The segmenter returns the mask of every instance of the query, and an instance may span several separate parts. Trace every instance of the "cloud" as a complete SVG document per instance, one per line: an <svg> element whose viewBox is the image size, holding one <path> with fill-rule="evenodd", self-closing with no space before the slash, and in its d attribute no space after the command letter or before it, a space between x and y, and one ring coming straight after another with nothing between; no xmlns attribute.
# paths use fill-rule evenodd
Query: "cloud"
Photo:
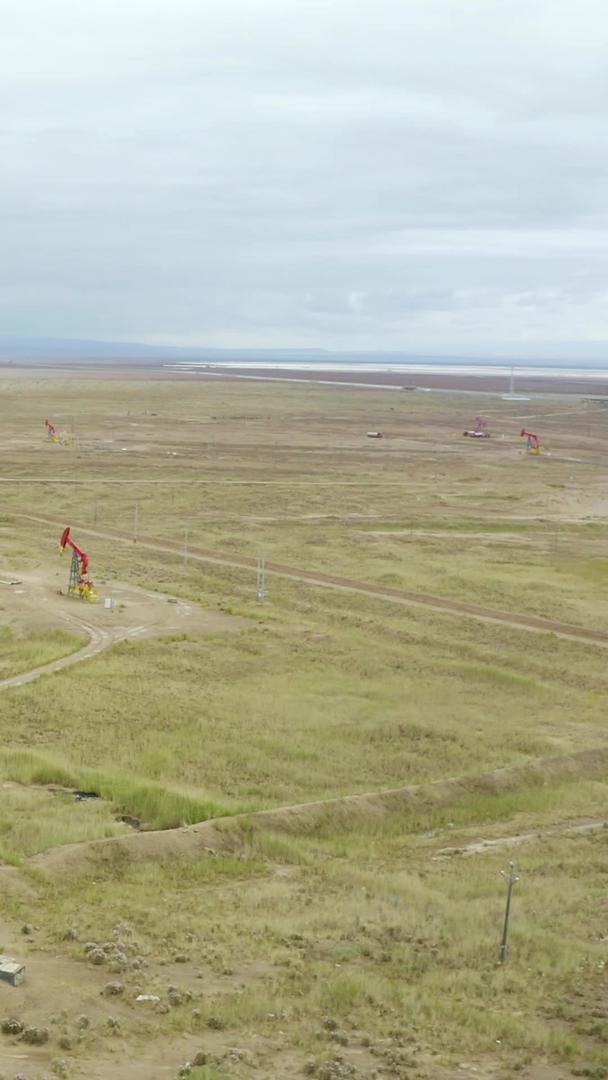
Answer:
<svg viewBox="0 0 608 1080"><path fill-rule="evenodd" d="M496 0L455 4L450 0L339 0L293 5L280 0L90 0L7 0L3 6L0 200L4 257L0 274L0 332L259 346L278 344L477 353L538 349L543 341L581 355L591 340L608 341L608 317L603 298L608 239L604 184L608 160L604 113L607 85L608 14L602 1Z"/></svg>

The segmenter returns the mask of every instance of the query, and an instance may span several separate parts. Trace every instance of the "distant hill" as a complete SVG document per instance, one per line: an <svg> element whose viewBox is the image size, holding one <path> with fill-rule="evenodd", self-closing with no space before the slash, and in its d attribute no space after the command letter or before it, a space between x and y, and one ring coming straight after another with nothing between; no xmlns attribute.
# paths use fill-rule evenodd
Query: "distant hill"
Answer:
<svg viewBox="0 0 608 1080"><path fill-rule="evenodd" d="M380 351L335 351L318 348L268 348L233 349L148 345L144 343L45 337L0 336L0 363L20 362L41 363L52 361L75 362L148 362L177 360L209 362L239 361L244 364L248 361L281 363L300 362L350 363L357 361L368 363L397 364L401 363L448 364L474 366L542 365L549 363L553 366L572 369L577 363L570 358L552 358L549 348L545 358L447 355ZM606 349L601 345L601 357L585 355L581 363L586 367L606 367Z"/></svg>
<svg viewBox="0 0 608 1080"><path fill-rule="evenodd" d="M63 338L0 336L0 360L84 360L99 361L183 359L200 360L226 359L247 360L274 359L297 360L301 361L319 359L329 355L323 349L222 349L149 345L143 343Z"/></svg>

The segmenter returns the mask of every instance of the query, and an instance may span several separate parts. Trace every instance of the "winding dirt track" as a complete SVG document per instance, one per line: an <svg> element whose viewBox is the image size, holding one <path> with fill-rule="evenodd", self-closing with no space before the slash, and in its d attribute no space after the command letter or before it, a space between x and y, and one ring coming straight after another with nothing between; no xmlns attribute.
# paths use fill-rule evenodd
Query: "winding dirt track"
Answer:
<svg viewBox="0 0 608 1080"><path fill-rule="evenodd" d="M549 633L564 638L578 640L608 648L608 631L565 623L530 614L504 611L433 595L392 588L316 571L310 571L271 561L266 563L266 572L277 577L321 587L369 595L402 605L423 607L480 621L496 623L531 632ZM188 555L189 560L254 571L257 562L244 556L235 557L199 547L190 547ZM78 532L133 546L133 537L121 532L101 530L77 524ZM137 539L137 548L182 556L181 546L167 541ZM16 514L17 520L48 524L59 528L63 527L63 520L35 515Z"/></svg>
<svg viewBox="0 0 608 1080"><path fill-rule="evenodd" d="M52 573L38 571L24 573L21 588L9 589L6 595L9 610L26 624L60 626L84 635L89 641L70 653L28 670L0 679L0 691L32 682L42 676L55 673L94 656L113 645L125 640L135 640L188 629L204 632L235 630L239 624L237 618L218 612L208 612L196 605L159 592L151 592L123 582L113 584L112 593L118 605L109 611L101 604L89 605L70 599L53 588Z"/></svg>
<svg viewBox="0 0 608 1080"><path fill-rule="evenodd" d="M5 688L22 685L34 681L40 676L58 671L95 655L111 645L120 639L109 631L102 628L93 626L81 618L75 615L64 615L63 618L76 629L84 632L89 638L89 642L80 649L43 665L18 674L14 676L0 680L0 690Z"/></svg>

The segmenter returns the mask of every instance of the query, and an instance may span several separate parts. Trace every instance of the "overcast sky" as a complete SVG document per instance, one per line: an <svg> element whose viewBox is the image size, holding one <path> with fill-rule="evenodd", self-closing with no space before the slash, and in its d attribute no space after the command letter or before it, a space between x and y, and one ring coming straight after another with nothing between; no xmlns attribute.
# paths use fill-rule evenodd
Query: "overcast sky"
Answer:
<svg viewBox="0 0 608 1080"><path fill-rule="evenodd" d="M608 7L601 0L60 0L2 0L0 49L0 207L3 255L0 266L0 333L81 337L220 346L291 346L506 355L589 356L608 353Z"/></svg>

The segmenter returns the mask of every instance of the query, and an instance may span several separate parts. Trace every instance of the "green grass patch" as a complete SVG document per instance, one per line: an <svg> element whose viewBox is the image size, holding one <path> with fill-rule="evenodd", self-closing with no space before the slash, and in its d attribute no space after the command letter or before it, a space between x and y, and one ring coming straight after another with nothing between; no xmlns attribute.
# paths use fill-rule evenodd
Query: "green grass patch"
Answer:
<svg viewBox="0 0 608 1080"><path fill-rule="evenodd" d="M559 568L562 572L588 583L596 585L608 585L608 558L598 556L593 558L585 558L566 560L559 564Z"/></svg>
<svg viewBox="0 0 608 1080"><path fill-rule="evenodd" d="M161 827L217 816L231 807L259 808L403 785L468 772L474 760L479 771L553 751L555 730L566 731L585 714L590 734L603 724L602 698L581 700L578 685L542 685L526 665L546 662L547 641L540 635L527 638L524 653L520 633L414 610L389 609L375 598L322 593L289 612L293 625L253 627L234 635L143 642L113 649L53 676L52 694L35 683L6 692L0 726L8 745L35 743L41 755L78 771L82 787L93 768L92 783L131 813ZM500 722L488 722L488 695L501 696ZM528 717L532 695L543 705L540 723L531 729ZM477 644L477 656L453 655L469 640ZM577 666L563 662L571 683ZM285 605L299 596L296 588L285 594ZM496 660L503 648L509 666ZM560 642L552 656L567 652Z"/></svg>
<svg viewBox="0 0 608 1080"><path fill-rule="evenodd" d="M540 683L532 676L498 666L494 664L468 662L442 661L439 666L445 671L449 671L457 677L462 676L468 681L500 687L505 689L516 688L524 688L528 690L537 691L543 689Z"/></svg>
<svg viewBox="0 0 608 1080"><path fill-rule="evenodd" d="M194 792L180 790L155 782L146 782L126 774L80 767L72 767L61 761L45 757L32 751L17 749L1 749L0 754L0 772L4 778L22 785L59 785L66 788L95 792L110 805L116 815L129 815L139 819L146 828L166 829L192 824L212 818L252 811L252 805L228 805L205 798Z"/></svg>

